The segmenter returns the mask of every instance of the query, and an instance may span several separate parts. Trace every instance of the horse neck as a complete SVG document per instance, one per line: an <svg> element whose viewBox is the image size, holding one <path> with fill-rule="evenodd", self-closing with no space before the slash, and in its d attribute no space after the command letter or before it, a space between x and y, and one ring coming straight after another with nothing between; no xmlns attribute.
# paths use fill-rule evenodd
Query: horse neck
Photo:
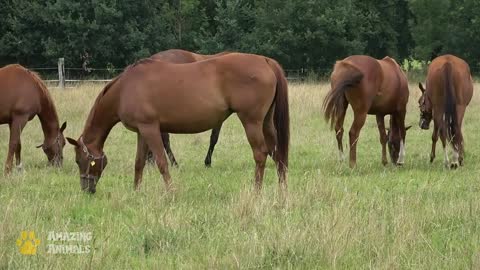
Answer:
<svg viewBox="0 0 480 270"><path fill-rule="evenodd" d="M55 139L59 130L59 121L57 113L55 108L50 98L44 94L41 98L41 109L38 115L42 128L44 135L44 143L48 143L50 141Z"/></svg>
<svg viewBox="0 0 480 270"><path fill-rule="evenodd" d="M112 98L107 95L111 93L106 93L108 94L100 98L100 100L98 100L92 109L91 114L88 119L83 134L83 139L85 144L89 146L90 149L98 154L103 153L104 144L111 130L120 120L117 114L117 104Z"/></svg>

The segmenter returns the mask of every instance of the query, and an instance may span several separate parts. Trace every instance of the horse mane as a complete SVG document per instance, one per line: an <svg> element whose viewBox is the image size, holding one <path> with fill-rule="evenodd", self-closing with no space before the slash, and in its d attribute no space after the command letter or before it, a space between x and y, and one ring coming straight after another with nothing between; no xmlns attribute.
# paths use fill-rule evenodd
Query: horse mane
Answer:
<svg viewBox="0 0 480 270"><path fill-rule="evenodd" d="M123 72L106 84L103 89L97 97L91 109L87 118L86 123L84 130L88 127L89 123L91 123L92 119L94 118L96 109L101 100L117 81L124 76L129 71L133 68L139 65L153 62L157 62L153 59L149 58L145 58L139 60L132 64L126 67Z"/></svg>
<svg viewBox="0 0 480 270"><path fill-rule="evenodd" d="M125 75L125 73L132 69L134 67L143 64L154 62L156 62L156 60L149 58L144 58L139 60L138 60L132 64L125 67L123 72L106 84L103 89L101 93L97 98L94 104L97 104L99 99L105 95L108 90L112 87L114 83L118 81L121 77Z"/></svg>
<svg viewBox="0 0 480 270"><path fill-rule="evenodd" d="M48 104L49 104L54 115L58 122L58 115L52 98L49 91L41 78L37 73L23 67L23 66L16 64L15 66L22 69L23 70L28 73L40 89L43 95L47 100Z"/></svg>

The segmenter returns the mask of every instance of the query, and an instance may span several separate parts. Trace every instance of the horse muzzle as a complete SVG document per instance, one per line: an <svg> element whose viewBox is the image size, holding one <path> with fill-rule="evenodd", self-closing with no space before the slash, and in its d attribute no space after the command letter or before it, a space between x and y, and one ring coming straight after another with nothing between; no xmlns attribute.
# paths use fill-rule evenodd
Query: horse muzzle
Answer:
<svg viewBox="0 0 480 270"><path fill-rule="evenodd" d="M429 123L425 120L421 119L423 120L420 120L419 127L424 130L428 130L429 128Z"/></svg>
<svg viewBox="0 0 480 270"><path fill-rule="evenodd" d="M82 191L87 192L91 194L94 194L96 191L96 185L98 178L90 175L84 176L83 174L80 178L80 182Z"/></svg>

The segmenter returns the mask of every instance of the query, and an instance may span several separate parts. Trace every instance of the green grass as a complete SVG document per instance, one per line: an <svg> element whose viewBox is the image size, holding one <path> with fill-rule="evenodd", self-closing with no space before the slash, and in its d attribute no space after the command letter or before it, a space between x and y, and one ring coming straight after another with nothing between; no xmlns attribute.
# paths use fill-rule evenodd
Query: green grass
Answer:
<svg viewBox="0 0 480 270"><path fill-rule="evenodd" d="M277 179L272 160L268 162L262 195L257 197L252 191L254 163L244 132L236 116L229 118L223 128L213 159L213 168L205 169L203 163L209 140L209 133L193 135L172 135L172 147L181 167L170 169L176 189L174 193L167 193L158 170L152 166L147 166L140 192L133 191L133 178L136 135L118 124L112 131L104 147L110 161L93 196L80 191L78 172L71 147L66 145L63 169L47 168L44 154L33 146L42 142L43 137L38 120L31 121L22 134L24 171L0 180L0 269L61 269L78 268L101 269L246 269L250 268L313 269L333 268L346 269L480 269L480 263L480 147L477 142L480 125L480 98L476 94L467 112L464 129L467 152L465 166L454 171L444 169L441 145L437 146L437 158L432 165L428 162L432 133L419 130L417 101L419 91L412 85L407 121L414 126L407 134L407 163L401 168L381 165L381 147L374 117L370 116L360 135L356 169L350 170L347 163L338 161L334 134L323 120L321 105L328 84L292 84L290 88L291 116L291 143L288 199L286 203L279 199ZM68 120L66 135L77 138L101 85L83 85L68 91L52 90L62 120ZM93 232L93 239L90 243L92 250L89 254L63 255L47 254L48 231ZM15 243L22 230L34 230L41 241L37 254L33 256L21 255ZM5 162L9 129L3 125L0 129L0 161ZM345 127L349 128L351 117L350 109Z"/></svg>

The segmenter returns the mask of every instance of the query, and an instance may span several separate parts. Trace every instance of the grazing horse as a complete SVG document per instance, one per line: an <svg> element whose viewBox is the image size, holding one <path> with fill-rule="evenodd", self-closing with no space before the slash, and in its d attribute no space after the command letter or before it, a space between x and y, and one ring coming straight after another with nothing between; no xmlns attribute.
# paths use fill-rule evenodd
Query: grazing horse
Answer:
<svg viewBox="0 0 480 270"><path fill-rule="evenodd" d="M0 111L0 124L9 124L10 134L8 153L4 171L5 175L12 171L14 155L16 160L16 166L21 168L21 133L27 122L38 115L44 135L44 143L36 148L42 148L48 158L49 164L61 166L63 158L63 148L65 144L65 139L62 133L66 127L66 122L60 127L56 109L52 99L46 87L41 80L36 74L17 64L8 65L0 69Z"/></svg>
<svg viewBox="0 0 480 270"><path fill-rule="evenodd" d="M141 182L148 148L154 153L158 168L168 189L172 185L160 132L192 134L201 132L217 127L235 111L244 127L256 163L255 176L255 188L261 189L267 155L271 154L276 163L281 188L286 188L286 177L288 164L289 132L288 86L283 70L275 60L261 56L249 54L232 53L203 61L182 65L148 59L142 60L128 68L106 86L97 98L91 110L82 134L77 140L67 138L70 144L75 145L76 161L79 167L82 190L94 193L98 182L107 163L107 158L103 151L104 142L113 126L119 122L132 131L137 132L137 150L135 169L134 188L138 189Z"/></svg>
<svg viewBox="0 0 480 270"><path fill-rule="evenodd" d="M464 147L462 131L462 124L466 108L472 99L473 91L473 84L469 66L464 60L452 55L444 55L434 59L430 65L428 71L425 89L421 83L418 84L422 94L419 100L420 112L420 120L419 124L422 129L429 129L430 123L433 117L434 123L434 128L432 136L432 144L430 162L434 161L436 144L439 135L442 142L445 153L444 161L446 167L456 168L464 165ZM448 152L446 146L447 142L452 144L454 153L451 164L449 163Z"/></svg>
<svg viewBox="0 0 480 270"><path fill-rule="evenodd" d="M388 148L392 164L403 165L405 156L405 139L406 135L405 118L406 110L409 94L407 78L394 59L388 57L378 60L371 57L358 55L349 57L337 62L331 75L331 89L325 98L323 105L324 116L327 122L330 121L331 128L335 128L337 142L341 158L343 158L343 150L342 139L344 131L343 125L348 103L353 108L354 118L349 134L350 157L349 164L352 169L356 164L356 147L360 131L366 120L367 114L376 115L377 122L382 148L382 162L385 166L388 162L386 155L386 146L388 142ZM387 135L385 128L384 119L385 115L390 115L390 128Z"/></svg>
<svg viewBox="0 0 480 270"><path fill-rule="evenodd" d="M178 49L172 49L160 52L151 56L152 59L164 61L172 63L179 64L191 63L204 60L223 55L230 53L231 52L224 52L212 55L204 55ZM213 128L210 138L210 145L204 162L207 167L211 167L211 159L216 143L217 143L222 124L217 127ZM179 166L172 151L170 145L169 134L165 132L162 132L162 138L166 153L170 161L173 166ZM153 154L149 149L147 156L148 160L154 163Z"/></svg>

